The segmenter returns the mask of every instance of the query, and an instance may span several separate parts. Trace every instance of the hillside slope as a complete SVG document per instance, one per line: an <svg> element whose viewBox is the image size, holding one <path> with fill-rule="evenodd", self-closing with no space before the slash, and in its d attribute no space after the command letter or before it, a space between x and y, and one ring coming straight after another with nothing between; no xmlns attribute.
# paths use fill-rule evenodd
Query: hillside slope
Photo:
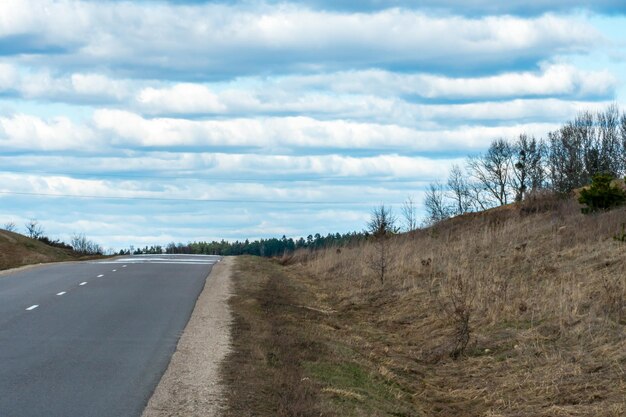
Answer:
<svg viewBox="0 0 626 417"><path fill-rule="evenodd" d="M457 217L429 229L397 237L388 241L388 270L383 285L374 269L380 248L370 242L357 247L298 253L280 264L261 260L240 262L240 288L248 288L248 300L235 298L233 304L238 330L234 346L246 346L243 337L260 342L246 348L256 354L256 363L235 349L236 368L249 367L272 375L273 363L291 367L292 380L282 384L281 407L289 409L289 398L306 398L317 409L300 415L374 416L391 415L424 416L625 416L626 408L626 243L618 239L626 222L626 209L584 216L576 202L545 199L521 207L513 206ZM268 322L265 334L254 334L262 317ZM239 398L237 384L232 385L234 403ZM249 310L257 304L259 309L254 315Z"/></svg>
<svg viewBox="0 0 626 417"><path fill-rule="evenodd" d="M81 255L67 249L63 249L47 245L44 243L27 237L22 235L4 230L0 230L0 270L3 270L33 264L53 262L68 261L81 259Z"/></svg>

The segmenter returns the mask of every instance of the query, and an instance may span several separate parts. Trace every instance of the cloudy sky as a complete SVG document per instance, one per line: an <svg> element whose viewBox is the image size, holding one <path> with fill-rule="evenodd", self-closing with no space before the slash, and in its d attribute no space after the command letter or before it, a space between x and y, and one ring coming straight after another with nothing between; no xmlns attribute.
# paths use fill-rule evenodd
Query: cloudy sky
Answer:
<svg viewBox="0 0 626 417"><path fill-rule="evenodd" d="M622 0L542 0L528 1L458 0L373 0L245 1L158 1L1 0L0 5L0 225L14 221L21 231L27 218L39 219L49 237L67 240L73 233L81 233L109 248L201 240L293 236L362 229L372 207L383 202L397 207L410 195L420 204L427 183L446 177L450 165L483 150L495 137L513 137L522 132L541 136L582 109L597 109L614 102L626 109L626 3Z"/></svg>

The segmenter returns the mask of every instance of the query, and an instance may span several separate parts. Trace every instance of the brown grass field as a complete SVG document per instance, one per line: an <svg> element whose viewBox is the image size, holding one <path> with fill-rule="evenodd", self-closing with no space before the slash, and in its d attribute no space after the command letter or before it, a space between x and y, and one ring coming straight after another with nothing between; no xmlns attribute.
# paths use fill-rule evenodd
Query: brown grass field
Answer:
<svg viewBox="0 0 626 417"><path fill-rule="evenodd" d="M378 247L369 242L350 248L335 248L314 252L298 252L279 261L243 257L238 259L237 292L231 304L235 313L234 349L224 371L229 383L232 415L295 416L616 416L626 416L626 242L617 240L626 221L625 208L592 215L581 215L578 203L544 198L526 203L458 217L431 228L393 237L389 242L389 270L382 285L371 266Z"/></svg>
<svg viewBox="0 0 626 417"><path fill-rule="evenodd" d="M76 253L71 250L54 247L19 234L0 229L0 270L4 270L29 265L53 262L70 261L95 258L94 256L88 257Z"/></svg>

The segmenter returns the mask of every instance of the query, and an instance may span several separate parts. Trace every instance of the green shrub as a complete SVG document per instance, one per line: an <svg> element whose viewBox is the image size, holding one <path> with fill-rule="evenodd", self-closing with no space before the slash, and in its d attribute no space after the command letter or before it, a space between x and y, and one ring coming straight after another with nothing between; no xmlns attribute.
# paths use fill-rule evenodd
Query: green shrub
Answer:
<svg viewBox="0 0 626 417"><path fill-rule="evenodd" d="M581 209L583 213L589 213L600 210L607 210L620 205L626 202L626 192L620 186L612 184L614 178L609 174L598 174L594 175L590 186L581 190L578 202L587 206Z"/></svg>

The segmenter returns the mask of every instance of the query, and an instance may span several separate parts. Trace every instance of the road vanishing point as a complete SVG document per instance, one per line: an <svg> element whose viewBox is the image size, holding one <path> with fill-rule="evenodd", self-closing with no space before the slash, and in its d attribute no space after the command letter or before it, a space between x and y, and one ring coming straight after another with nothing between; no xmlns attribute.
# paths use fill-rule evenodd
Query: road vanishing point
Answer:
<svg viewBox="0 0 626 417"><path fill-rule="evenodd" d="M0 275L0 417L136 417L140 415L167 367L213 264L219 261L218 256L186 255L139 255L97 261L47 265Z"/></svg>

